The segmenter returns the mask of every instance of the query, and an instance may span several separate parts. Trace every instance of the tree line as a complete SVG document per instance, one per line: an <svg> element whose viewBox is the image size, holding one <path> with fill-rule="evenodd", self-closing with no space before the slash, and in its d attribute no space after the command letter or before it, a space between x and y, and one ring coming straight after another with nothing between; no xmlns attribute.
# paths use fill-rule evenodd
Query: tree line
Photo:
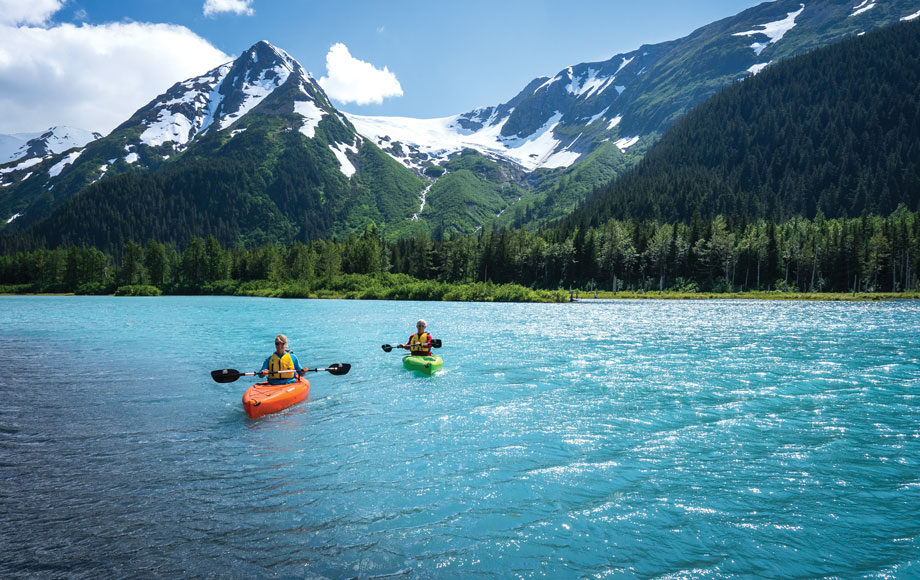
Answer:
<svg viewBox="0 0 920 580"><path fill-rule="evenodd" d="M476 283L515 284L539 290L582 289L701 292L773 291L828 292L903 292L917 289L920 251L920 212L911 212L902 206L889 216L825 219L821 213L813 220L797 217L779 223L768 220L734 220L721 215L706 221L696 215L687 223L610 219L598 228L582 225L532 232L523 228L482 231L477 234L437 240L424 233L395 241L386 241L371 224L360 237L227 248L214 237L192 237L185 249L155 241L126 243L118 253L106 253L94 247L73 247L17 252L0 256L0 284L34 292L112 293L120 286L150 285L168 293L230 293L240 284L262 281L276 285L292 281L331 280L344 275L404 275L414 280L461 284Z"/></svg>

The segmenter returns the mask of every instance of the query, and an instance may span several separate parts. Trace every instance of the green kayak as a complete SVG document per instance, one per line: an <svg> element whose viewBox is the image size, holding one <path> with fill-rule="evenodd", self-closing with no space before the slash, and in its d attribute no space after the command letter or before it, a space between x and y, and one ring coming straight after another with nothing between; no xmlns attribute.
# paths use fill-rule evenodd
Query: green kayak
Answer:
<svg viewBox="0 0 920 580"><path fill-rule="evenodd" d="M440 356L414 356L410 355L403 358L403 362L406 369L419 372L430 375L442 368L443 362Z"/></svg>

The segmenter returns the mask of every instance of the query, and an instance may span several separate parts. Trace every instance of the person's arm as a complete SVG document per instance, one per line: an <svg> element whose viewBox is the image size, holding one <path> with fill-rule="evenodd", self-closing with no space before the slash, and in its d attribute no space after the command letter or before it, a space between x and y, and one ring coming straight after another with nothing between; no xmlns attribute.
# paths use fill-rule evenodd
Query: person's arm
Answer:
<svg viewBox="0 0 920 580"><path fill-rule="evenodd" d="M270 356L265 359L265 360L259 372L259 376L264 376L268 374L268 369L269 361L271 357Z"/></svg>
<svg viewBox="0 0 920 580"><path fill-rule="evenodd" d="M300 363L298 358L292 353L290 353L294 367L298 374L303 375L309 369L302 367Z"/></svg>

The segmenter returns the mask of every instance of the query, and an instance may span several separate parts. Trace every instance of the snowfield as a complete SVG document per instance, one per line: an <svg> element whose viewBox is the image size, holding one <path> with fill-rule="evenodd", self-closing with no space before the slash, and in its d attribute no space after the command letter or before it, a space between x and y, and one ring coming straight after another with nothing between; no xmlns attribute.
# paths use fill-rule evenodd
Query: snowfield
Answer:
<svg viewBox="0 0 920 580"><path fill-rule="evenodd" d="M427 155L429 161L439 163L468 147L510 159L527 170L570 166L581 154L561 147L562 142L554 136L553 131L562 118L562 113L556 112L542 127L526 138L501 136L501 131L505 121L485 126L477 131L466 130L459 123L460 115L430 119L418 119L402 117L375 117L346 113L347 117L361 135L369 138L408 167L418 170L423 163L408 154L410 149ZM403 156L395 155L389 148L396 142L402 144Z"/></svg>

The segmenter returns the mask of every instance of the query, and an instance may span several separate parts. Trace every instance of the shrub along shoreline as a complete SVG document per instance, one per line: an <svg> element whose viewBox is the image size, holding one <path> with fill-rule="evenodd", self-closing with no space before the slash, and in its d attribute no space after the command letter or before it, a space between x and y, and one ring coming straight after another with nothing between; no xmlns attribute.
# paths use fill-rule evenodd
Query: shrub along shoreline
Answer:
<svg viewBox="0 0 920 580"><path fill-rule="evenodd" d="M656 291L595 291L583 289L551 290L532 289L518 284L497 284L490 282L458 283L416 279L404 274L345 274L329 278L287 281L255 280L248 281L226 280L205 283L201 285L172 284L161 287L153 285L122 285L84 284L77 288L53 287L39 287L35 284L0 285L0 295L33 295L46 294L69 295L154 296L177 295L241 296L310 299L399 300L540 303L590 302L596 300L703 300L712 299L822 301L878 301L902 299L920 299L920 292L882 293L846 293L774 291L718 292Z"/></svg>
<svg viewBox="0 0 920 580"><path fill-rule="evenodd" d="M569 301L569 292L561 290L537 290L516 284L496 284L491 282L453 283L431 280L419 280L403 274L343 274L335 277L285 281L257 280L246 281L222 280L196 285L185 284L151 285L122 285L82 284L78 288L54 287L39 287L35 284L0 285L0 294L63 294L131 296L196 295L272 297L276 298L410 300L484 302L513 302L556 303Z"/></svg>

